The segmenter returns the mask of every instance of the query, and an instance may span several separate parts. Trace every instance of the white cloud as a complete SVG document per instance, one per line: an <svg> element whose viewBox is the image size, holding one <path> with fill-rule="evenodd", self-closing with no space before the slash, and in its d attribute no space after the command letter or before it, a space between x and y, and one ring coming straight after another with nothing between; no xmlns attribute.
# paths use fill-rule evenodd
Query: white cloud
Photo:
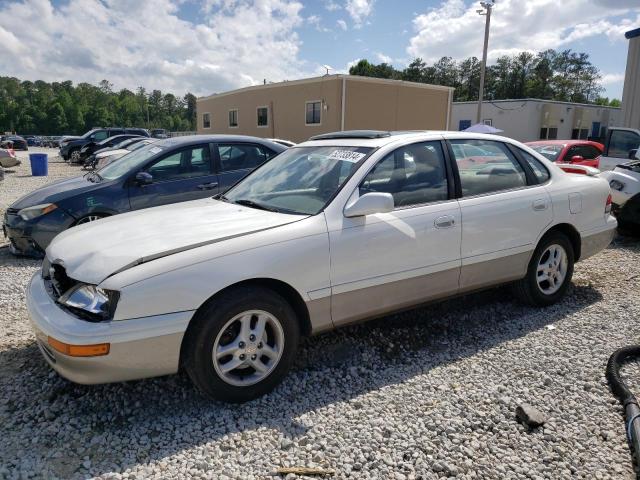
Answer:
<svg viewBox="0 0 640 480"><path fill-rule="evenodd" d="M344 19L340 19L338 20L337 21L337 25L344 31L346 31L348 29L346 21L342 20ZM1 41L1 36L0 39Z"/></svg>
<svg viewBox="0 0 640 480"><path fill-rule="evenodd" d="M306 18L307 23L313 26L318 31L323 32L327 32L331 31L330 29L325 27L321 24L322 20L322 18L318 15L312 15Z"/></svg>
<svg viewBox="0 0 640 480"><path fill-rule="evenodd" d="M382 63L384 63L391 64L393 60L392 59L392 58L382 53L378 52L374 54L375 55L378 61Z"/></svg>
<svg viewBox="0 0 640 480"><path fill-rule="evenodd" d="M264 79L277 80L299 78L307 66L298 57L301 42L295 30L304 22L301 16L302 3L294 0L211 0L202 7L201 23L195 24L179 18L177 5L170 0L70 0L55 8L49 0L11 1L0 1L0 71L23 79L55 81L68 80L95 83L106 78L118 88L134 88L141 86L183 93L187 91L200 95L258 83Z"/></svg>
<svg viewBox="0 0 640 480"><path fill-rule="evenodd" d="M489 45L489 60L493 60L499 56L526 50L535 52L551 48L558 49L573 41L597 35L606 35L610 41L624 41L623 33L640 23L640 6L637 0L618 0L614 2L602 0L502 0L494 8L491 20L491 33ZM473 56L481 57L485 18L477 14L478 2L466 2L462 0L445 0L437 7L416 16L413 21L414 33L407 48L407 53L413 57L421 57L428 62L446 55L458 59ZM621 21L615 18L621 16L626 16ZM576 25L578 19L581 23Z"/></svg>
<svg viewBox="0 0 640 480"><path fill-rule="evenodd" d="M326 10L330 11L334 11L339 10L342 8L341 5L332 0L330 0L326 2L325 5Z"/></svg>
<svg viewBox="0 0 640 480"><path fill-rule="evenodd" d="M362 25L372 13L375 0L347 0L345 6L346 11L348 12L354 22L356 28L360 28Z"/></svg>
<svg viewBox="0 0 640 480"><path fill-rule="evenodd" d="M625 78L625 74L623 73L606 73L602 75L601 83L604 85L608 85L623 82Z"/></svg>

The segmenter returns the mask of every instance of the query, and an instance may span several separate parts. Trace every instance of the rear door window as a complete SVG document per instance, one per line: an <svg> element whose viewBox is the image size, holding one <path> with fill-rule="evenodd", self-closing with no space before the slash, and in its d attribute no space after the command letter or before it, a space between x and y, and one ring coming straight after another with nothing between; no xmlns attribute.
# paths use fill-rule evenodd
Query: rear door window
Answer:
<svg viewBox="0 0 640 480"><path fill-rule="evenodd" d="M221 172L225 172L239 170L252 169L260 165L273 155L268 154L263 148L257 145L247 144L219 144L217 148L220 160L220 168Z"/></svg>
<svg viewBox="0 0 640 480"><path fill-rule="evenodd" d="M518 161L503 143L495 141L464 139L464 140L450 140L453 147L454 154L460 177L463 197L485 194L523 187L527 186L526 174ZM466 152L470 146L477 147L487 154L482 156L462 154L458 152ZM454 145L461 145L463 149L456 149Z"/></svg>
<svg viewBox="0 0 640 480"><path fill-rule="evenodd" d="M154 182L169 181L178 180L209 175L211 174L211 157L208 145L187 148L170 154L158 160L151 166L145 170L153 176Z"/></svg>

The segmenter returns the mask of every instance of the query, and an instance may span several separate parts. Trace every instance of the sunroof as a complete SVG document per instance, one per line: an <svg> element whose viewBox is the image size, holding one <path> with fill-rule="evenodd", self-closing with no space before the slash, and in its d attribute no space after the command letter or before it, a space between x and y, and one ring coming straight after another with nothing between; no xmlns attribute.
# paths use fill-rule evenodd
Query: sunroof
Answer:
<svg viewBox="0 0 640 480"><path fill-rule="evenodd" d="M389 131L369 130L351 130L349 131L341 131L322 134L310 137L309 140L343 139L372 139L390 137L391 133Z"/></svg>

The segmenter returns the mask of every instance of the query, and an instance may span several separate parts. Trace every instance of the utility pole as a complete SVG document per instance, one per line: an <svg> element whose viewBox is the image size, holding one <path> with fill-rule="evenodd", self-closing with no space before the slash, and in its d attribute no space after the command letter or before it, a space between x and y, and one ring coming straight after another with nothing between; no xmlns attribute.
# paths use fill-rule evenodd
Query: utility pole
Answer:
<svg viewBox="0 0 640 480"><path fill-rule="evenodd" d="M480 75L479 95L477 113L477 123L482 122L482 106L484 91L485 75L487 56L489 36L490 26L490 21L492 9L495 4L493 0L489 0L487 1L481 1L480 4L482 8L477 10L478 14L486 16L483 52Z"/></svg>

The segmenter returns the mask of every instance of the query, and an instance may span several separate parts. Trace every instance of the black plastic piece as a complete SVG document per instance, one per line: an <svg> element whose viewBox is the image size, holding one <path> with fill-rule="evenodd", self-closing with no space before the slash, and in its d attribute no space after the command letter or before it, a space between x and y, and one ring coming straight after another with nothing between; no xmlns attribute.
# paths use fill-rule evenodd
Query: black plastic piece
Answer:
<svg viewBox="0 0 640 480"><path fill-rule="evenodd" d="M310 137L309 140L317 140L340 139L373 139L391 137L391 132L387 131L371 130L350 130L348 131L341 131L321 134Z"/></svg>

